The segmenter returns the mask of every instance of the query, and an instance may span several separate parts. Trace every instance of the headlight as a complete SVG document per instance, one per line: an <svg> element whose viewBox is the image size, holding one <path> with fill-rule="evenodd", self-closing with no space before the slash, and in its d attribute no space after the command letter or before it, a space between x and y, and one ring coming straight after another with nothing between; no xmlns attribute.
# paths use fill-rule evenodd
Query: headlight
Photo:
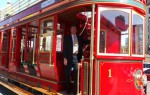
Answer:
<svg viewBox="0 0 150 95"><path fill-rule="evenodd" d="M135 78L137 79L141 78L142 74L142 70L137 70L134 75Z"/></svg>

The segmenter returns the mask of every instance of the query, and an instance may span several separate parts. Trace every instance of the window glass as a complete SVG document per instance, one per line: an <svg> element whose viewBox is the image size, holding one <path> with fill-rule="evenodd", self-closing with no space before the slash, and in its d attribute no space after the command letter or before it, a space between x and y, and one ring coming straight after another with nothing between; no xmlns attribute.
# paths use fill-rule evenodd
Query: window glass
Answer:
<svg viewBox="0 0 150 95"><path fill-rule="evenodd" d="M132 40L132 53L138 55L143 55L143 19L137 14L133 14L133 15L132 19L133 18L132 22L133 20L132 25L132 35L133 33Z"/></svg>
<svg viewBox="0 0 150 95"><path fill-rule="evenodd" d="M129 14L125 12L117 10L104 10L106 11L101 11L100 14L100 32L99 37L100 35L99 40L99 51L100 53L104 53L121 54L128 54L129 52Z"/></svg>
<svg viewBox="0 0 150 95"><path fill-rule="evenodd" d="M61 52L62 50L62 35L57 35L57 40L56 45L57 47L56 46L56 51Z"/></svg>
<svg viewBox="0 0 150 95"><path fill-rule="evenodd" d="M9 37L9 34L7 33L3 33L3 37L2 46L2 52L7 52L8 50Z"/></svg>
<svg viewBox="0 0 150 95"><path fill-rule="evenodd" d="M47 19L42 20L41 28L40 43L40 51L43 51L48 52L52 50L52 43L53 39L52 41L53 37L53 31L54 33L53 28L53 18L52 17Z"/></svg>
<svg viewBox="0 0 150 95"><path fill-rule="evenodd" d="M57 26L57 37L56 46L56 50L57 52L61 52L62 51L63 39L64 25L63 23L58 23Z"/></svg>
<svg viewBox="0 0 150 95"><path fill-rule="evenodd" d="M42 27L41 25L42 31L41 29L41 34L47 33L53 31L53 18L50 18L42 21Z"/></svg>
<svg viewBox="0 0 150 95"><path fill-rule="evenodd" d="M16 44L16 30L14 30L13 33L12 46L12 52L15 52Z"/></svg>

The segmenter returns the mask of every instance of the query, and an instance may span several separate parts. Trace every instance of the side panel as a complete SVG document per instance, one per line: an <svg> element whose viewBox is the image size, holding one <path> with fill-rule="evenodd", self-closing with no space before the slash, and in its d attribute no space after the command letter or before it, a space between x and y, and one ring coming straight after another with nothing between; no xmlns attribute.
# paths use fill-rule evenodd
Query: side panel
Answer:
<svg viewBox="0 0 150 95"><path fill-rule="evenodd" d="M137 90L134 83L134 79L133 75L136 70L138 69L142 69L142 62L102 62L101 60L100 65L100 95L141 95L141 90Z"/></svg>

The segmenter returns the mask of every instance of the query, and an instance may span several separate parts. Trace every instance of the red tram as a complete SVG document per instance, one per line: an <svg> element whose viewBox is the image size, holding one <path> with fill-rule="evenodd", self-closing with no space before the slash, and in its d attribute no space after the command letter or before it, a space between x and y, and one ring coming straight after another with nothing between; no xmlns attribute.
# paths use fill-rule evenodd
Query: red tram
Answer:
<svg viewBox="0 0 150 95"><path fill-rule="evenodd" d="M70 25L74 24L78 25L78 34L86 40L91 42L88 44L84 44L83 51L83 59L79 66L78 81L78 94L87 95L144 95L143 88L143 84L145 86L146 78L143 74L142 67L143 69L143 61L145 57L145 18L146 12L145 8L146 0L41 0L40 2L20 12L5 19L0 22L0 72L1 76L7 78L9 83L13 83L19 86L21 85L25 85L30 89L35 89L33 87L41 88L60 93L65 89L65 76L64 71L65 67L63 63L63 37L69 34L70 30Z"/></svg>

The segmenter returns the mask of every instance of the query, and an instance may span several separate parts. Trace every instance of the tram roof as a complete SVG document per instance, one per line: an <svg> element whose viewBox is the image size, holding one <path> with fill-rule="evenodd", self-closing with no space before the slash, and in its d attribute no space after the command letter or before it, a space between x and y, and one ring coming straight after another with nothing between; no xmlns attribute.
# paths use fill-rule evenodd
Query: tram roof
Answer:
<svg viewBox="0 0 150 95"><path fill-rule="evenodd" d="M1 11L0 18L0 29L2 29L4 25L8 25L7 24L11 25L19 21L19 20L23 21L21 20L26 20L35 16L36 15L38 15L41 10L46 10L46 9L50 10L55 9L55 11L59 11L61 6L62 8L69 7L70 7L82 4L86 4L99 3L110 3L125 4L134 6L139 8L143 10L145 10L145 8L146 0L20 0L14 4L10 5L5 9ZM20 1L22 2L19 2ZM50 7L52 8L49 8Z"/></svg>

